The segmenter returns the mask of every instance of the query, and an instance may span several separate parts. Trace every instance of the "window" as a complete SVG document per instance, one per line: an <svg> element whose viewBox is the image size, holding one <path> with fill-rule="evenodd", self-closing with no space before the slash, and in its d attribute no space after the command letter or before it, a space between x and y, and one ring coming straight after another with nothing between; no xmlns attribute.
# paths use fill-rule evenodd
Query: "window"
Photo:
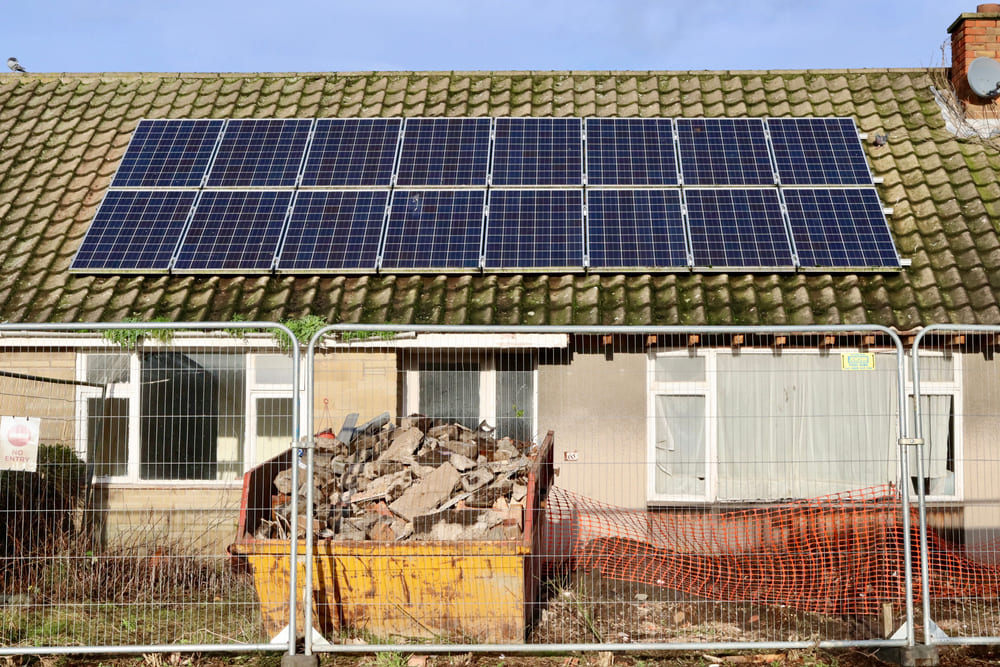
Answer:
<svg viewBox="0 0 1000 667"><path fill-rule="evenodd" d="M925 494L932 499L951 499L959 497L961 469L956 465L961 437L961 429L957 428L961 402L961 355L926 351L920 357L920 378L921 400L920 404L921 434L924 440L923 453L924 476L922 482ZM914 418L916 414L911 364L907 364L907 387L910 433L916 435ZM919 484L916 455L912 455L909 461L912 490L916 491Z"/></svg>
<svg viewBox="0 0 1000 667"><path fill-rule="evenodd" d="M651 353L649 373L649 460L648 498L653 501L720 500L762 500L811 497L898 482L898 379L894 354L876 354L876 368L868 371L844 371L839 351L821 354L813 350L757 350L699 349ZM957 497L955 462L958 450L955 407L959 402L954 363L933 362L935 381L922 378L924 432L931 444L925 448L925 488L931 496ZM915 459L910 461L913 483L917 484Z"/></svg>
<svg viewBox="0 0 1000 667"><path fill-rule="evenodd" d="M418 413L477 429L482 422L495 429L495 437L509 437L522 441L532 441L535 433L535 358L531 353L456 350L445 353L405 354L402 364L405 371L404 410L406 414Z"/></svg>
<svg viewBox="0 0 1000 667"><path fill-rule="evenodd" d="M114 481L209 481L238 479L250 467L290 446L293 435L290 358L283 355L247 354L225 351L177 351L169 348L136 352L81 354L80 375L87 381L101 386L79 389L83 449L97 476Z"/></svg>

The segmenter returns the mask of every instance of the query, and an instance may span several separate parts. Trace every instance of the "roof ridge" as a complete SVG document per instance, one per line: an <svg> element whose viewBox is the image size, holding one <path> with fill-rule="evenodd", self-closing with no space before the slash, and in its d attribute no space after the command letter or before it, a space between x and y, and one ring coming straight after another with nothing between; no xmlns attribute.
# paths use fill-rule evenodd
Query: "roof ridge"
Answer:
<svg viewBox="0 0 1000 667"><path fill-rule="evenodd" d="M205 79L258 77L263 78L393 76L452 76L456 75L509 76L550 76L554 75L583 76L687 75L693 76L744 75L828 74L863 73L925 73L929 71L944 71L948 68L939 66L924 67L823 68L789 69L661 70L411 70L331 71L327 72L187 72L56 72L0 73L0 80L11 78L28 78L40 80L67 79L79 80L94 79L140 80L153 78L170 79L201 78Z"/></svg>

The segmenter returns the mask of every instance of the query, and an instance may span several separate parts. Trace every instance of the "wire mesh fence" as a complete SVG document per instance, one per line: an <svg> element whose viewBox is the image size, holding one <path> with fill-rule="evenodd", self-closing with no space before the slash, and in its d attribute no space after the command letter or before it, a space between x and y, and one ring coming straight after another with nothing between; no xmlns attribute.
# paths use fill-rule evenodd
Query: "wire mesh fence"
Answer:
<svg viewBox="0 0 1000 667"><path fill-rule="evenodd" d="M916 436L923 440L922 455L911 470L911 485L926 516L926 533L922 535L920 569L928 574L921 578L919 626L930 643L1000 643L1000 490L996 481L1000 472L1000 452L995 444L1000 417L1000 371L994 358L1000 342L1000 327L935 325L922 331L914 340L910 374L915 389L910 407Z"/></svg>
<svg viewBox="0 0 1000 667"><path fill-rule="evenodd" d="M288 651L392 650L420 643L421 651L896 646L930 643L997 643L1000 507L996 492L994 349L1000 329L932 327L905 344L895 333L879 328L627 328L329 327L312 341L304 364L307 381L297 382L299 357L287 351L290 332L277 325L251 324L43 326L0 329L0 653L268 649Z"/></svg>
<svg viewBox="0 0 1000 667"><path fill-rule="evenodd" d="M312 529L324 551L306 577L320 593L310 611L326 641L315 650L337 650L354 642L479 646L655 647L904 644L911 599L908 574L917 515L904 510L909 496L898 480L908 463L897 442L906 432L907 387L898 337L886 330L697 329L466 329L389 327L379 331L334 326L311 348L310 427L316 438ZM342 555L368 563L363 585L353 579ZM526 493L534 474L537 496Z"/></svg>
<svg viewBox="0 0 1000 667"><path fill-rule="evenodd" d="M294 439L295 367L293 355L279 353L273 337L202 325L195 333L168 325L73 326L0 331L0 652L87 652L117 650L230 650L243 647L287 649L289 644L271 646L263 628L258 597L246 564L230 555L241 511L242 478L246 469L290 447Z"/></svg>

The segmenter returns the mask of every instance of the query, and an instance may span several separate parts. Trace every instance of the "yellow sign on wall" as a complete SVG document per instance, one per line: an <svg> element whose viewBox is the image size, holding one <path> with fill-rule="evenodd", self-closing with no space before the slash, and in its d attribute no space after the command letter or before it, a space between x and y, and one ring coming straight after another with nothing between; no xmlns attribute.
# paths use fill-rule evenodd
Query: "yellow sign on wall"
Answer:
<svg viewBox="0 0 1000 667"><path fill-rule="evenodd" d="M872 353L864 353L857 352L853 353L841 353L842 370L875 370L875 355Z"/></svg>

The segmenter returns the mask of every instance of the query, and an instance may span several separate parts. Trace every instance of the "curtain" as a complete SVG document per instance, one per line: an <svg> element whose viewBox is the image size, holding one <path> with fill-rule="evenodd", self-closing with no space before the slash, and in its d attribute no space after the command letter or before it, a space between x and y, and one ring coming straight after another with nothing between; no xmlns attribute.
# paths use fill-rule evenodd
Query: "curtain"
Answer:
<svg viewBox="0 0 1000 667"><path fill-rule="evenodd" d="M810 497L897 481L897 377L891 361L871 371L842 371L840 355L719 355L718 359L718 494L720 499L766 499Z"/></svg>
<svg viewBox="0 0 1000 667"><path fill-rule="evenodd" d="M674 496L693 496L704 497L706 490L705 482L707 466L705 447L706 439L705 396L657 395L655 399L656 420L655 437L656 493Z"/></svg>

